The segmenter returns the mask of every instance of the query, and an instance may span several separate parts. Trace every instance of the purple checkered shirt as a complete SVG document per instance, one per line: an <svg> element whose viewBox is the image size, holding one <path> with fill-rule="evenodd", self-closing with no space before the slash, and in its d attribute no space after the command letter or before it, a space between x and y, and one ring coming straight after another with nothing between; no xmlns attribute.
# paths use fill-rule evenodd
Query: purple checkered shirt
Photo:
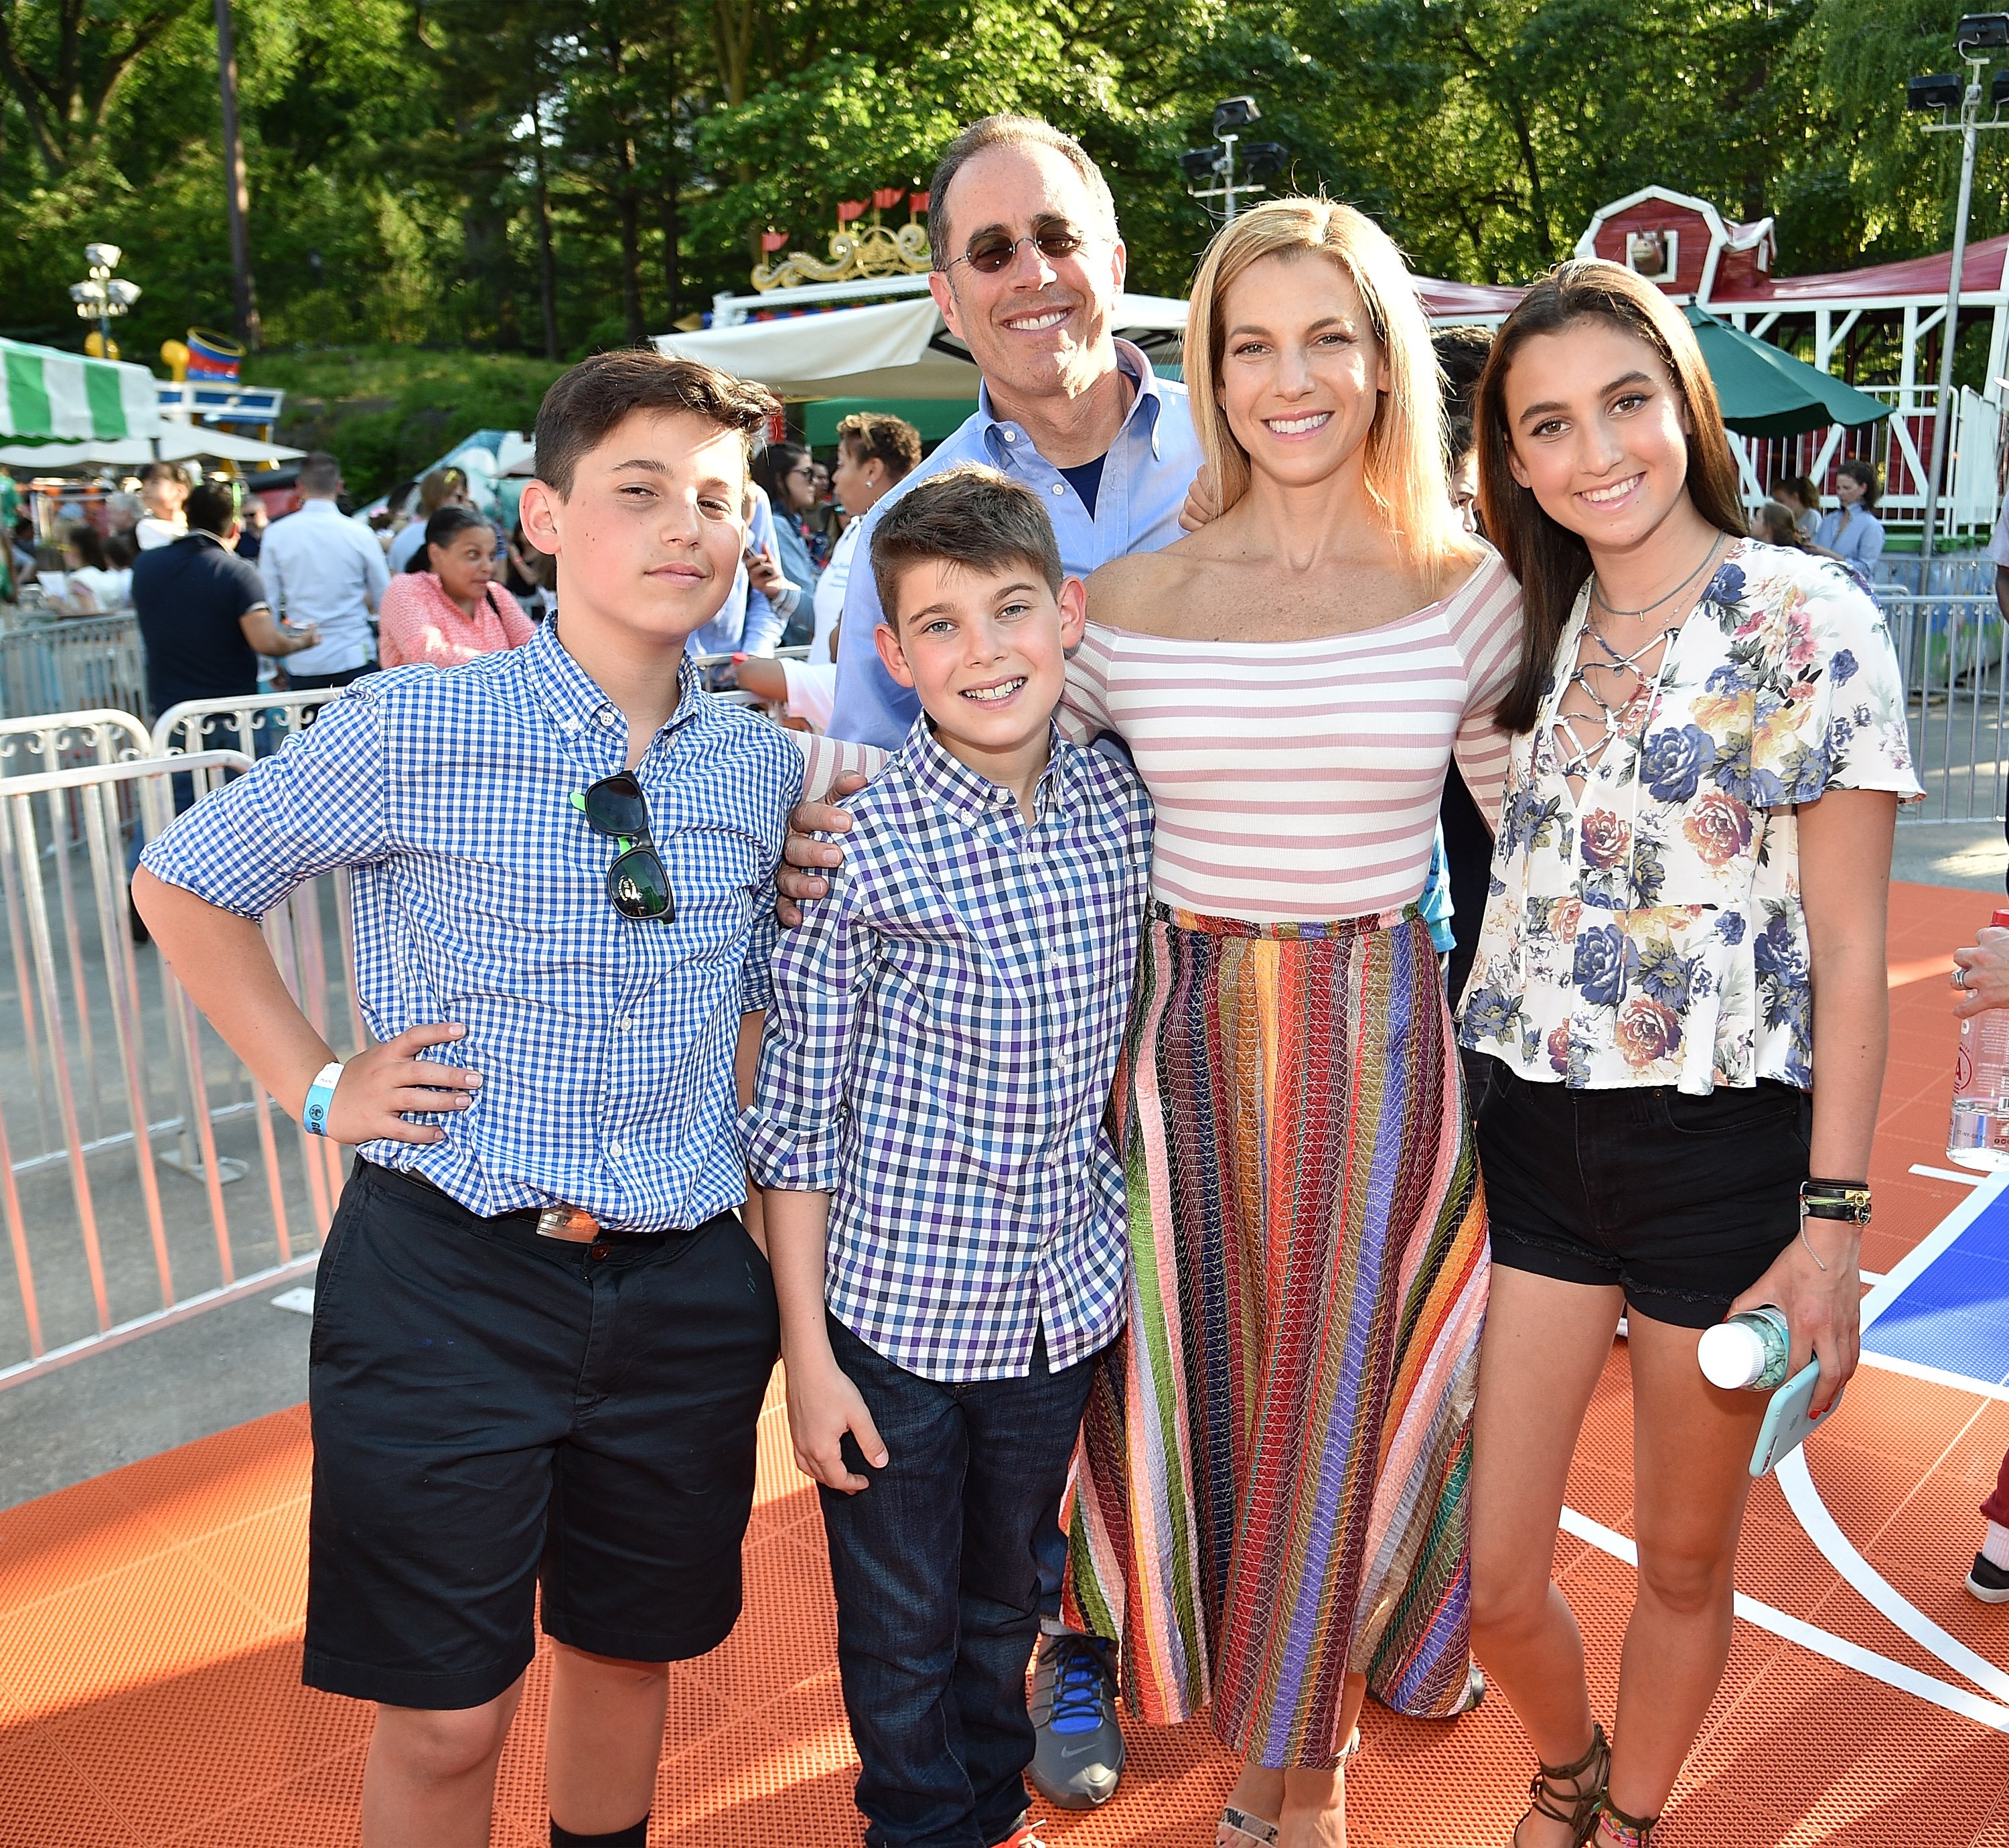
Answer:
<svg viewBox="0 0 2009 1848"><path fill-rule="evenodd" d="M769 1188L831 1193L826 1298L843 1325L898 1367L934 1380L965 1382L1025 1375L1040 1332L1055 1370L1097 1353L1121 1327L1128 1247L1124 1176L1103 1121L1122 1038L1148 881L1152 808L1141 782L1126 764L1054 737L1029 826L1012 796L944 752L922 718L876 781L845 803L855 820L831 892L778 947L755 1104L740 1115L741 1137L754 1179Z"/></svg>

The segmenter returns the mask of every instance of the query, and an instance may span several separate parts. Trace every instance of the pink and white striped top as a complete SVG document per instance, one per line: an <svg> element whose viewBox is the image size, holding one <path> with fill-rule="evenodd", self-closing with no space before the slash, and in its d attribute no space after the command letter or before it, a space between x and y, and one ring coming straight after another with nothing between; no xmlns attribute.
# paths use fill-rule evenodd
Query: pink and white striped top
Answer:
<svg viewBox="0 0 2009 1848"><path fill-rule="evenodd" d="M1201 641L1148 635L1091 623L1070 664L1061 718L1078 737L1114 730L1127 743L1157 807L1153 896L1175 908L1260 923L1333 920L1390 912L1419 899L1426 879L1444 775L1453 753L1488 824L1496 819L1510 743L1492 717L1515 671L1522 619L1520 587L1497 555L1490 555L1458 590L1410 615L1370 630L1292 642Z"/></svg>

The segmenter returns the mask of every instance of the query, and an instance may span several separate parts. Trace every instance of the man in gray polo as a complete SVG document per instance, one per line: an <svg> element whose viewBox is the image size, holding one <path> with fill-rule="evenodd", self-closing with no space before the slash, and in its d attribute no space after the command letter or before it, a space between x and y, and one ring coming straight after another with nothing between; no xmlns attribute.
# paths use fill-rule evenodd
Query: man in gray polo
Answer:
<svg viewBox="0 0 2009 1848"><path fill-rule="evenodd" d="M296 630L315 626L322 638L317 646L292 654L286 666L289 683L296 690L345 686L375 665L376 640L370 620L390 581L384 552L374 534L342 516L336 503L343 488L339 466L333 456L317 452L301 464L297 484L303 502L299 510L271 524L264 539L258 566L274 609Z"/></svg>

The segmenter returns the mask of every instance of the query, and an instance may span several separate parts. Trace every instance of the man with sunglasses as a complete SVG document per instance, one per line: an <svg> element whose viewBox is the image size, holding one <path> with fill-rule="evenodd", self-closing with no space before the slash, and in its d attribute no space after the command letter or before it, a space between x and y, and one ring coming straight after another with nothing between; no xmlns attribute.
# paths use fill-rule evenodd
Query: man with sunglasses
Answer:
<svg viewBox="0 0 2009 1848"><path fill-rule="evenodd" d="M966 342L981 375L976 413L872 509L858 543L867 556L877 522L918 484L965 462L990 465L1033 489L1050 514L1066 574L1084 578L1111 559L1166 546L1180 536L1179 513L1202 461L1183 385L1158 378L1143 352L1113 332L1127 262L1107 180L1079 143L1041 120L1000 114L971 124L943 152L930 186L930 290L951 332ZM1125 1757L1105 1644L1068 1631L1059 1618L1066 1543L1057 1521L1048 1523L1039 1548L1043 1621L1032 1694L1038 1748L1029 1775L1038 1792L1058 1807L1093 1807L1114 1795ZM831 736L891 749L902 744L919 712L916 695L891 679L873 640L884 615L873 573L854 571L845 594ZM799 896L818 896L823 883L784 874L783 886Z"/></svg>
<svg viewBox="0 0 2009 1848"><path fill-rule="evenodd" d="M282 752L194 807L148 848L134 896L179 979L264 1087L306 1130L359 1148L318 1272L310 1389L315 1453L304 1676L315 1687L377 1704L361 1801L363 1848L474 1848L489 1841L494 1772L536 1645L533 1611L554 1644L546 1760L554 1848L642 1848L664 1731L671 1662L712 1650L739 1617L757 1419L779 1343L774 1293L735 1135L767 1002L774 864L805 761L792 736L703 690L685 658L689 641L718 612L741 566L749 442L776 406L767 392L694 363L629 350L584 361L546 394L520 519L530 542L562 561L563 607L527 644L446 670L404 666L359 681ZM339 867L352 871L358 1001L377 1044L339 1063L283 984L258 921L296 885Z"/></svg>
<svg viewBox="0 0 2009 1848"><path fill-rule="evenodd" d="M969 461L994 466L1036 491L1051 516L1068 574L1084 576L1113 558L1160 548L1180 537L1179 512L1202 461L1183 385L1157 378L1145 354L1113 332L1127 262L1107 180L1078 142L1040 119L1001 114L971 124L944 150L930 186L930 290L950 332L966 344L980 376L976 412L873 509L859 543L869 555L872 527L902 495L944 470ZM842 619L832 736L893 750L902 745L919 710L912 690L897 686L880 659L872 637L884 615L871 573L851 578Z"/></svg>

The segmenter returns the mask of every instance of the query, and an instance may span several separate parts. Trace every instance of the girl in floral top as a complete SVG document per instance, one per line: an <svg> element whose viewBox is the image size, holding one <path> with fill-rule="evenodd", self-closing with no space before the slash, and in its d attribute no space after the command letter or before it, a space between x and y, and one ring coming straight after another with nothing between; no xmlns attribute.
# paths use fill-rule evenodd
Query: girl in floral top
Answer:
<svg viewBox="0 0 2009 1848"><path fill-rule="evenodd" d="M1719 1683L1731 1639L1734 1555L1766 1396L1710 1386L1696 1364L1699 1331L1737 1310L1774 1304L1791 1325L1794 1369L1819 1358L1819 1410L1856 1365L1858 1225L1803 1212L1803 1183L1865 1183L1886 1048L1884 912L1897 803L1915 794L1898 667L1877 609L1837 566L1744 538L1735 468L1710 381L1686 323L1656 289L1615 264L1573 262L1535 286L1501 331L1478 399L1485 527L1525 587L1526 649L1501 718L1515 738L1480 945L1462 1010L1463 1044L1497 1061L1477 1127L1495 1265L1474 1426L1472 1573L1474 1648L1528 1729L1542 1765L1515 1848L1630 1848L1648 1839ZM1579 1632L1549 1568L1571 1454L1621 1310L1629 1317L1639 1573L1610 1746L1593 1715Z"/></svg>

